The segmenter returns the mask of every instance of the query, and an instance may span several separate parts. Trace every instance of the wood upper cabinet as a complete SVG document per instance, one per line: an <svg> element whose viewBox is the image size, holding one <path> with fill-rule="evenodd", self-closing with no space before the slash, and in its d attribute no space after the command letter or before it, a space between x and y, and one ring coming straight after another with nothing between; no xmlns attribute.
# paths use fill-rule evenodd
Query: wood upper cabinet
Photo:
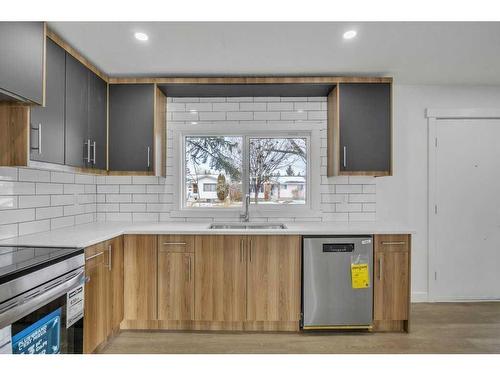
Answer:
<svg viewBox="0 0 500 375"><path fill-rule="evenodd" d="M195 257L195 320L201 321L224 322L242 322L246 320L246 283L245 236L231 235L196 236Z"/></svg>
<svg viewBox="0 0 500 375"><path fill-rule="evenodd" d="M85 255L86 259L85 266L85 271L86 275L89 279L85 285L84 306L84 322L83 349L84 353L91 353L106 339L107 321L107 299L108 295L107 280L107 272L105 268L105 257L103 243L85 249Z"/></svg>
<svg viewBox="0 0 500 375"><path fill-rule="evenodd" d="M124 235L124 321L138 321L145 322L157 319L157 285L158 281L157 274L157 236L153 235Z"/></svg>
<svg viewBox="0 0 500 375"><path fill-rule="evenodd" d="M41 105L44 105L44 73L45 68L44 64L45 58L45 26L44 22L0 22L0 101L14 101L29 102Z"/></svg>
<svg viewBox="0 0 500 375"><path fill-rule="evenodd" d="M375 254L374 277L374 318L376 330L407 330L409 317L410 295L410 235L376 235L374 238L375 246L374 250Z"/></svg>
<svg viewBox="0 0 500 375"><path fill-rule="evenodd" d="M248 293L247 302L247 321L268 321L297 323L300 319L300 291L301 279L300 262L301 236L264 236L249 236L248 240L247 271L248 269L247 282Z"/></svg>
<svg viewBox="0 0 500 375"><path fill-rule="evenodd" d="M35 106L31 107L30 131L31 133L30 140L31 144L30 159L33 160L52 163L64 164L65 159L64 151L65 98L65 63L66 55L65 51L50 39L47 39L46 54L46 94L45 107L41 107Z"/></svg>
<svg viewBox="0 0 500 375"><path fill-rule="evenodd" d="M194 320L194 253L172 252L163 250L159 250L158 257L158 320L164 320L189 321Z"/></svg>
<svg viewBox="0 0 500 375"><path fill-rule="evenodd" d="M328 117L328 165L327 172L329 176L340 175L352 175L385 176L392 174L392 136L391 93L392 87L391 83L338 83L329 95L327 103Z"/></svg>

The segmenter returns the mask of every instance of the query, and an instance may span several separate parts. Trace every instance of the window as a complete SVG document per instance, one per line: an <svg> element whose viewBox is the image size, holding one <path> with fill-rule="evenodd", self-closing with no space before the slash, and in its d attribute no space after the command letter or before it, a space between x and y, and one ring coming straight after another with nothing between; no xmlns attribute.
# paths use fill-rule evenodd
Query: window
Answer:
<svg viewBox="0 0 500 375"><path fill-rule="evenodd" d="M241 208L246 193L250 194L252 205L266 207L278 205L305 205L307 201L308 171L307 164L308 156L308 137L293 137L285 136L265 137L248 135L222 136L215 135L203 136L190 136L183 136L184 158L183 164L184 176L184 207L189 208L203 207L220 208Z"/></svg>

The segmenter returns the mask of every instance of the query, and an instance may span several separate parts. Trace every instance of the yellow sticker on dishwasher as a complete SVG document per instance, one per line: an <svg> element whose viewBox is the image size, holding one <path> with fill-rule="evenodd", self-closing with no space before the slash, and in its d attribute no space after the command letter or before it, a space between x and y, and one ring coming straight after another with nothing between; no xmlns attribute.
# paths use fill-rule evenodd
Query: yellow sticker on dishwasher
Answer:
<svg viewBox="0 0 500 375"><path fill-rule="evenodd" d="M368 264L364 263L357 263L355 264L351 264L351 268L352 286L353 289L367 288L370 286L369 275L369 271Z"/></svg>

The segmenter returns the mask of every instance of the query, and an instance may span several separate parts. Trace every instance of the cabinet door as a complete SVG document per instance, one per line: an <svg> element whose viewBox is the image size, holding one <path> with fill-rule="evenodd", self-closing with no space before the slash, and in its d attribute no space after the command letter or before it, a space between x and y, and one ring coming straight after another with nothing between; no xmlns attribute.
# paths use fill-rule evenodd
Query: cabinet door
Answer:
<svg viewBox="0 0 500 375"><path fill-rule="evenodd" d="M91 71L88 71L88 137L91 141L91 166L98 169L106 169L107 118L107 83Z"/></svg>
<svg viewBox="0 0 500 375"><path fill-rule="evenodd" d="M64 117L65 95L65 61L66 55L65 51L50 39L47 37L46 56L46 94L45 107L31 106L31 118L30 122L31 128L31 148L30 159L33 160L53 163L64 164Z"/></svg>
<svg viewBox="0 0 500 375"><path fill-rule="evenodd" d="M356 83L340 84L338 92L339 98L340 158L340 172L379 172L380 175L389 174L391 169L391 85L387 83L366 84Z"/></svg>
<svg viewBox="0 0 500 375"><path fill-rule="evenodd" d="M158 320L175 320L179 321L194 320L194 253L189 253L159 251L158 256Z"/></svg>
<svg viewBox="0 0 500 375"><path fill-rule="evenodd" d="M109 86L109 170L114 171L152 171L153 165L154 99L154 86L149 84L143 85L116 84Z"/></svg>
<svg viewBox="0 0 500 375"><path fill-rule="evenodd" d="M197 236L195 250L195 320L202 321L227 322L246 321L246 263L244 253L245 236L227 235L225 236Z"/></svg>
<svg viewBox="0 0 500 375"><path fill-rule="evenodd" d="M106 282L106 271L104 263L104 253L100 245L95 245L85 250L86 259L85 272L89 280L85 285L84 308L84 335L83 339L84 353L91 353L106 339L106 317L107 313L106 304L107 293Z"/></svg>
<svg viewBox="0 0 500 375"><path fill-rule="evenodd" d="M300 255L301 243L300 236L250 236L248 240L248 254L247 258L248 272L248 295L247 320L252 321L299 322L300 318L300 282L301 278L300 263Z"/></svg>
<svg viewBox="0 0 500 375"><path fill-rule="evenodd" d="M89 154L88 139L88 71L83 65L70 55L66 53L66 92L65 90L66 104L65 135L65 161L67 165L78 167L90 166L87 160Z"/></svg>
<svg viewBox="0 0 500 375"><path fill-rule="evenodd" d="M129 320L146 322L157 318L157 236L151 235L124 235L124 319Z"/></svg>
<svg viewBox="0 0 500 375"><path fill-rule="evenodd" d="M106 268L108 275L108 295L107 304L108 308L107 321L107 335L111 334L115 329L119 327L123 319L124 309L124 280L123 237L121 236L105 242L106 260Z"/></svg>
<svg viewBox="0 0 500 375"><path fill-rule="evenodd" d="M43 22L0 22L0 101L5 100L27 100L43 106L43 87L45 35Z"/></svg>
<svg viewBox="0 0 500 375"><path fill-rule="evenodd" d="M408 319L409 297L409 253L405 251L376 251L375 255L374 276L375 274L374 287L374 320L379 321L402 321Z"/></svg>

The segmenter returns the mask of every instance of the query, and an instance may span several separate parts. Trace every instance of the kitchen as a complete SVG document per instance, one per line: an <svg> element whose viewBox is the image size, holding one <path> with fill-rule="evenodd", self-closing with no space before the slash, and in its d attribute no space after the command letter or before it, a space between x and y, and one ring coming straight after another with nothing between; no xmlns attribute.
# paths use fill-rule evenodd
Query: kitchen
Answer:
<svg viewBox="0 0 500 375"><path fill-rule="evenodd" d="M82 354L101 353L498 353L498 340L495 335L500 309L495 244L497 213L491 203L499 183L497 175L484 172L497 169L498 87L483 85L488 76L473 76L461 86L460 66L447 82L438 74L408 78L424 74L417 61L405 71L374 75L374 68L339 70L337 74L293 73L286 74L233 71L237 65L215 75L211 60L194 67L169 67L167 49L160 48L162 35L182 35L185 30L222 36L228 26L239 34L251 26L269 34L275 25L78 22L0 22L0 325L2 353L44 352ZM460 24L358 24L324 23L344 49L355 48L370 27L375 35L396 26L406 33L418 26L419 37L431 40L433 27L443 32L443 39L478 29L496 41L497 23L467 26ZM456 327L482 318L491 319L489 333L457 332ZM457 172L463 176L460 185L483 196L469 204L455 182ZM470 144L473 159L455 146L475 137L479 140ZM466 250L483 240L482 262ZM300 32L311 25L290 23L282 26ZM99 38L107 46L116 45L113 55L94 42ZM150 62L138 53L157 54ZM130 50L127 62L120 56ZM161 69L155 61L166 61Z"/></svg>

